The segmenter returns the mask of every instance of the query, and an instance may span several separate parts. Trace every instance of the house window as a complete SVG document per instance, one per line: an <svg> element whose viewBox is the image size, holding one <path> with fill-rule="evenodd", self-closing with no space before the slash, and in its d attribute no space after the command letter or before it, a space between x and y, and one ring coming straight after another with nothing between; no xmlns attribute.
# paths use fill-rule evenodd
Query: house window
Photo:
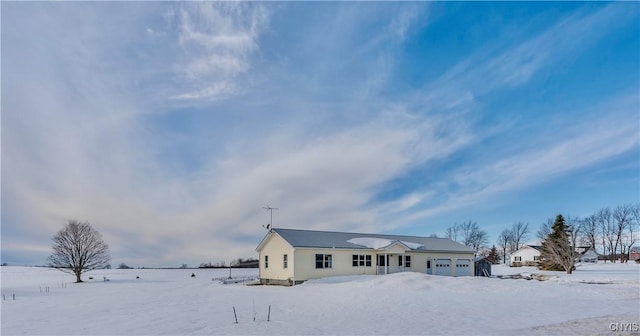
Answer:
<svg viewBox="0 0 640 336"><path fill-rule="evenodd" d="M535 261L539 261L540 260L540 256L534 256L533 259Z"/></svg>
<svg viewBox="0 0 640 336"><path fill-rule="evenodd" d="M288 256L289 255L285 254L283 256L283 268L288 268Z"/></svg>
<svg viewBox="0 0 640 336"><path fill-rule="evenodd" d="M332 268L332 255L328 254L316 254L315 262L316 266L316 269Z"/></svg>
<svg viewBox="0 0 640 336"><path fill-rule="evenodd" d="M372 260L370 255L352 255L352 266L355 267L370 267L372 264Z"/></svg>
<svg viewBox="0 0 640 336"><path fill-rule="evenodd" d="M399 255L398 258L398 264L399 266L403 266L404 263L405 265L405 267L410 268L411 266L411 256L407 256Z"/></svg>
<svg viewBox="0 0 640 336"><path fill-rule="evenodd" d="M265 255L264 264L266 269L267 267L268 269L269 264L268 255Z"/></svg>
<svg viewBox="0 0 640 336"><path fill-rule="evenodd" d="M520 256L515 256L514 259L514 261L519 262L521 261L522 257Z"/></svg>

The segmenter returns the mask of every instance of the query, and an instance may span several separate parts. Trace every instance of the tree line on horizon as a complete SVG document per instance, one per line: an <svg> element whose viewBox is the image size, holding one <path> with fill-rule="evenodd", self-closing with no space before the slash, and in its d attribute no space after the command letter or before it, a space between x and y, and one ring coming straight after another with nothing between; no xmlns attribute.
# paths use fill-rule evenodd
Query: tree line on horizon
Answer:
<svg viewBox="0 0 640 336"><path fill-rule="evenodd" d="M640 224L640 203L619 205L614 208L605 207L584 218L559 215L541 224L536 236L543 247L547 246L547 260L551 259L550 252L551 241L555 241L558 245L560 240L566 240L568 245L564 246L564 250L571 250L572 257L577 247L588 247L593 248L607 261L614 262L620 259L622 263L628 261L632 250L639 238ZM488 234L474 221L469 220L460 224L456 223L446 229L444 236L453 240L475 249L478 255L484 256L494 263L507 262L507 256L525 246L531 232L529 223L519 221L501 231L496 240L496 244L488 247Z"/></svg>

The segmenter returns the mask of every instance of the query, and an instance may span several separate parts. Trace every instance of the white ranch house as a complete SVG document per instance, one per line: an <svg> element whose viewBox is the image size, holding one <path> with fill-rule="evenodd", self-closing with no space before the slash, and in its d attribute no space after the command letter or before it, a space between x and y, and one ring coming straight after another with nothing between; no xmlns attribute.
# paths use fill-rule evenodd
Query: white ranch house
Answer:
<svg viewBox="0 0 640 336"><path fill-rule="evenodd" d="M286 229L276 228L269 231L256 249L259 254L259 276L262 284L295 285L307 280L330 276L387 274L408 271L450 276L474 276L474 250L468 247L446 238L440 238L371 234Z"/></svg>
<svg viewBox="0 0 640 336"><path fill-rule="evenodd" d="M523 247L511 254L510 265L513 266L533 266L537 265L540 259L541 251L542 247L537 245L524 245Z"/></svg>
<svg viewBox="0 0 640 336"><path fill-rule="evenodd" d="M511 255L510 266L537 266L540 260L540 258L542 247L537 245L525 245ZM575 247L576 255L576 262L580 262L597 263L598 255L593 247Z"/></svg>

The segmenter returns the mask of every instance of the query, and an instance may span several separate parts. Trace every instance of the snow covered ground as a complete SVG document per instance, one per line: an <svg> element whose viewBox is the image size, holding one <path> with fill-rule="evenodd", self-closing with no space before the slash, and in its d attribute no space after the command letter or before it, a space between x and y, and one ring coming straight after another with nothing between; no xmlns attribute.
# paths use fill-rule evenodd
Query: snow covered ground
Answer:
<svg viewBox="0 0 640 336"><path fill-rule="evenodd" d="M228 276L228 270L203 269L191 270L155 270L143 269L94 271L84 277L88 282L75 285L73 276L52 269L29 267L1 267L1 290L5 300L1 301L1 335L206 335L316 335L331 334L354 335L412 335L417 334L472 335L637 335L640 322L640 264L599 264L580 266L572 276L557 272L541 272L533 268L512 268L494 265L493 274L500 275L521 273L551 275L548 281L470 277L452 278L413 273L401 273L383 276L357 276L329 278L311 281L296 287L224 285L210 279ZM233 270L233 276L257 274L255 269ZM237 312L238 324L234 323L233 307Z"/></svg>

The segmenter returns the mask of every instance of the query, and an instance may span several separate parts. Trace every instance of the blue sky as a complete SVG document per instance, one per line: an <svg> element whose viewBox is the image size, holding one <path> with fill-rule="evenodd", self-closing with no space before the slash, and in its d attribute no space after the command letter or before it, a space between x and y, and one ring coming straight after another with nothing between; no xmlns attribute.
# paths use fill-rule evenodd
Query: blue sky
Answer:
<svg viewBox="0 0 640 336"><path fill-rule="evenodd" d="M68 219L89 220L110 245L114 265L124 262L132 266L175 266L253 256L270 218L262 206L279 207L273 214L275 227L418 235L443 234L447 227L466 220L476 220L494 243L500 231L518 221L528 222L535 233L540 224L559 213L585 217L603 207L639 202L640 140L640 4L564 2L415 3L302 3L38 2L2 2L2 261L17 264L45 264L52 237Z"/></svg>

